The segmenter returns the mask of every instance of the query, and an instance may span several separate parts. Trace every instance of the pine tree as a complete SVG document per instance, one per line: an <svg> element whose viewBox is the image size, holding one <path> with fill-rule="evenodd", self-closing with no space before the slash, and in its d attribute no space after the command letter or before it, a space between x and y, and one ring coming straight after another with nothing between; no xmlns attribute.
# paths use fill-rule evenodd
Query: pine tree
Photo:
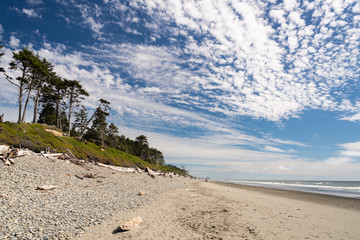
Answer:
<svg viewBox="0 0 360 240"><path fill-rule="evenodd" d="M99 106L94 113L90 120L93 118L92 125L88 132L86 134L86 138L89 140L99 144L103 147L105 146L105 139L107 132L107 127L108 123L106 121L106 117L110 115L108 111L110 110L110 106L109 108L110 103L104 99L100 99L100 104Z"/></svg>
<svg viewBox="0 0 360 240"><path fill-rule="evenodd" d="M22 123L22 107L23 97L25 93L27 85L28 84L32 68L32 60L34 56L33 52L26 48L23 48L23 50L18 52L18 53L13 52L13 59L10 63L10 69L15 70L20 70L22 74L15 79L14 79L8 76L7 75L7 79L9 82L17 87L18 95L18 103L19 107L18 112L19 110L18 119L18 123Z"/></svg>
<svg viewBox="0 0 360 240"><path fill-rule="evenodd" d="M33 98L34 104L33 123L37 123L38 107L39 103L41 94L45 92L46 85L50 82L52 78L56 75L53 71L53 65L44 58L41 65L42 66L42 70L40 72L39 78L36 84L35 89L35 94Z"/></svg>
<svg viewBox="0 0 360 240"><path fill-rule="evenodd" d="M140 157L142 160L147 161L149 160L149 146L148 141L146 136L142 135L139 135L135 140L137 148L137 153L136 155Z"/></svg>
<svg viewBox="0 0 360 240"><path fill-rule="evenodd" d="M74 127L76 131L77 130L80 135L81 136L85 131L87 127L88 118L87 117L87 110L82 104L80 110L81 111L76 112L75 115L75 120L73 125L73 129Z"/></svg>
<svg viewBox="0 0 360 240"><path fill-rule="evenodd" d="M118 132L118 128L115 124L111 123L109 124L111 125L109 125L107 130L108 136L109 145L114 148L116 148L118 141L118 135L117 137Z"/></svg>
<svg viewBox="0 0 360 240"><path fill-rule="evenodd" d="M71 123L71 119L73 108L77 104L79 103L82 98L83 100L83 96L89 96L89 95L82 87L82 86L79 81L75 80L69 80L65 79L64 81L64 85L66 90L65 93L65 97L69 98L68 99L68 136L70 136Z"/></svg>
<svg viewBox="0 0 360 240"><path fill-rule="evenodd" d="M103 111L107 112L107 110L110 110L109 104L110 106L110 104L111 103L106 100L102 99L99 99L100 103L97 109L95 110L93 114L88 120L85 126L85 130L87 128L91 121L93 121L94 118L98 110L102 110L103 108ZM80 136L80 140L83 137L86 132L84 131ZM90 135L88 134L87 134L88 136Z"/></svg>
<svg viewBox="0 0 360 240"><path fill-rule="evenodd" d="M41 112L40 113L38 123L44 123L48 125L56 125L56 110L53 103L47 103L43 108Z"/></svg>
<svg viewBox="0 0 360 240"><path fill-rule="evenodd" d="M29 76L26 88L27 93L27 97L26 97L23 111L21 121L24 122L28 104L31 97L31 95L34 90L38 90L39 93L43 84L49 73L48 74L48 69L46 65L45 65L43 61L41 61L38 55L32 55L30 59L30 72L31 72Z"/></svg>

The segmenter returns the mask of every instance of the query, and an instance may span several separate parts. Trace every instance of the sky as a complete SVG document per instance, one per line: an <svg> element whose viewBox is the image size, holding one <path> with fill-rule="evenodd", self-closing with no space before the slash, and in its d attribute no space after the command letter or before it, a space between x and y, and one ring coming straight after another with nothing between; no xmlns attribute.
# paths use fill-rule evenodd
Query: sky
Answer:
<svg viewBox="0 0 360 240"><path fill-rule="evenodd" d="M101 98L108 100L112 108L109 120L119 127L119 133L134 139L137 135L146 134L151 146L163 152L167 163L183 166L194 176L216 179L360 180L360 46L360 3L355 0L283 0L100 0L96 1L74 0L1 0L0 5L0 37L5 55L1 59L0 65L5 67L9 75L20 74L7 69L13 53L27 47L54 64L55 70L60 77L79 81L91 95L82 102L92 112ZM17 121L17 91L0 73L0 113L5 112L5 120Z"/></svg>

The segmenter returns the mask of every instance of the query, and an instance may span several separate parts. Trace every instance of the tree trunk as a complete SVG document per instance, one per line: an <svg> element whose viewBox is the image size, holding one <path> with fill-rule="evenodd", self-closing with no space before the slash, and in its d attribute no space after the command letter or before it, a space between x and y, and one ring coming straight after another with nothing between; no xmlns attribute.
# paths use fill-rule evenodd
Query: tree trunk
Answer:
<svg viewBox="0 0 360 240"><path fill-rule="evenodd" d="M61 126L61 113L60 104L60 100L57 100L56 103L56 127L60 129L62 129Z"/></svg>
<svg viewBox="0 0 360 240"><path fill-rule="evenodd" d="M68 120L68 135L70 138L71 124L71 115L72 109L73 99L73 95L74 94L70 93L69 107Z"/></svg>
<svg viewBox="0 0 360 240"><path fill-rule="evenodd" d="M33 119L33 123L36 123L37 121L37 116L38 106L40 94L41 87L39 86L37 90L37 92L36 96L34 100L34 112Z"/></svg>
<svg viewBox="0 0 360 240"><path fill-rule="evenodd" d="M18 121L16 122L21 123L22 117L21 119L22 115L22 106L23 90L23 85L24 84L20 83L19 92L19 100L18 98L19 105L19 110Z"/></svg>
<svg viewBox="0 0 360 240"><path fill-rule="evenodd" d="M83 131L80 136L79 139L82 139L83 136L87 127L90 123L94 117L97 111L101 106L103 104L100 104L98 108L94 111L93 115L91 116L87 122L85 127L84 127Z"/></svg>
<svg viewBox="0 0 360 240"><path fill-rule="evenodd" d="M18 98L19 106L19 110L18 123L21 123L22 121L22 104L23 92L25 77L26 69L24 69L26 68L22 69L22 80L19 84L19 100Z"/></svg>
<svg viewBox="0 0 360 240"><path fill-rule="evenodd" d="M28 92L24 107L22 119L22 122L25 122L25 117L27 109L27 106L30 99L31 93L33 89L33 84L35 80L33 79L35 78L33 74L32 77L32 78L29 85L28 84L29 89L28 87Z"/></svg>

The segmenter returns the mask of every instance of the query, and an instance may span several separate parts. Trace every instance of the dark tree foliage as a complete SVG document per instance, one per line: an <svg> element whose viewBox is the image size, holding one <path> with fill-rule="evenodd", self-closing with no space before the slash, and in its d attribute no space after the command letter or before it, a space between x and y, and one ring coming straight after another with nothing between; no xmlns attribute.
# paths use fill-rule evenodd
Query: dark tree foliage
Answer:
<svg viewBox="0 0 360 240"><path fill-rule="evenodd" d="M115 148L117 147L118 139L118 135L117 137L118 132L118 128L115 124L111 123L109 124L107 131L107 141L110 147Z"/></svg>
<svg viewBox="0 0 360 240"><path fill-rule="evenodd" d="M42 61L40 70L38 68L39 73L39 77L37 83L36 81L35 90L35 95L33 96L34 106L33 123L36 123L37 121L38 110L41 94L45 92L45 89L46 85L50 83L52 78L57 74L53 71L53 65L44 58Z"/></svg>
<svg viewBox="0 0 360 240"><path fill-rule="evenodd" d="M110 115L108 111L110 110L110 106L109 108L110 103L104 99L100 99L100 105L96 110L93 116L92 126L91 127L85 135L85 139L92 141L103 147L105 146L105 140L107 133L107 128L108 124L106 120L106 117Z"/></svg>
<svg viewBox="0 0 360 240"><path fill-rule="evenodd" d="M146 136L142 135L140 135L135 139L136 143L137 149L136 155L140 157L142 160L147 161L149 160L149 146L148 141Z"/></svg>
<svg viewBox="0 0 360 240"><path fill-rule="evenodd" d="M82 104L79 110L80 111L75 112L75 119L72 130L73 129L74 129L73 133L76 132L76 135L81 136L85 131L87 127L88 118L87 115L87 110ZM70 135L73 136L73 135L74 134Z"/></svg>
<svg viewBox="0 0 360 240"><path fill-rule="evenodd" d="M47 103L43 108L39 116L38 123L43 123L49 125L56 125L56 110L54 106L55 105L51 103Z"/></svg>

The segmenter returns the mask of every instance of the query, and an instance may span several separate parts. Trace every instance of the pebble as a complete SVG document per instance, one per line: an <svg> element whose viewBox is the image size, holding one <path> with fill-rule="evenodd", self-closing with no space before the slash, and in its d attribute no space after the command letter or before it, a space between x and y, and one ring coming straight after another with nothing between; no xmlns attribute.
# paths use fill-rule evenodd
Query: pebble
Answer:
<svg viewBox="0 0 360 240"><path fill-rule="evenodd" d="M40 239L44 240L51 239L64 239L82 235L86 229L100 224L106 219L125 210L137 208L149 202L156 196L171 189L183 187L184 183L189 183L195 181L190 179L181 177L175 178L167 178L159 177L152 179L146 174L142 174L115 172L109 169L89 164L85 167L73 164L69 164L62 160L53 160L38 156L17 157L15 165L11 168L0 162L0 239ZM56 189L45 191L36 190L36 187L42 185L57 185ZM74 175L83 176L90 173L102 177L100 182L97 178L85 178L81 180ZM138 197L138 192L146 190L146 194Z"/></svg>

